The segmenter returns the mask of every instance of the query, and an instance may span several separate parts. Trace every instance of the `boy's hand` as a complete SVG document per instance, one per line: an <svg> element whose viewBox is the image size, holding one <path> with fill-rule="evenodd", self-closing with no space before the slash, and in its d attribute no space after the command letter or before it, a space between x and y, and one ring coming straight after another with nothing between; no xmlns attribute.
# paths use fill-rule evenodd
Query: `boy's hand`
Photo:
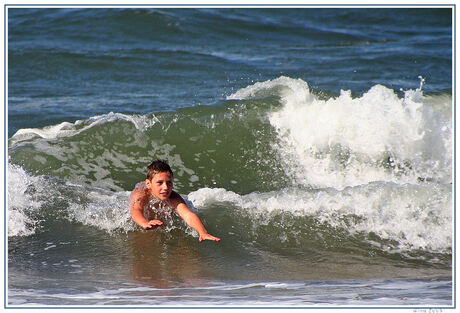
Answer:
<svg viewBox="0 0 460 313"><path fill-rule="evenodd" d="M150 220L142 225L142 226L145 230L152 229L159 226L163 225L163 222L159 220Z"/></svg>
<svg viewBox="0 0 460 313"><path fill-rule="evenodd" d="M199 238L200 243L201 242L205 240L209 240L219 242L221 239L217 237L215 237L207 233L205 234L201 234Z"/></svg>

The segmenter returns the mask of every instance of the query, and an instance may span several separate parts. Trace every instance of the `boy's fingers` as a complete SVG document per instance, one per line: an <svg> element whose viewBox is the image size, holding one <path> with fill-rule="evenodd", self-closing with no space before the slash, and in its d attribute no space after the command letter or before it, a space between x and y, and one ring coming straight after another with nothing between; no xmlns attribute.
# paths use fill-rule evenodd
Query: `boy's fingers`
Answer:
<svg viewBox="0 0 460 313"><path fill-rule="evenodd" d="M209 240L219 242L220 240L220 238L212 236L213 235L209 235L204 237L200 236L199 239L200 243L201 242L205 240Z"/></svg>
<svg viewBox="0 0 460 313"><path fill-rule="evenodd" d="M151 220L149 221L148 221L147 225L144 226L144 229L148 230L154 228L154 227L163 225L163 222L159 220Z"/></svg>

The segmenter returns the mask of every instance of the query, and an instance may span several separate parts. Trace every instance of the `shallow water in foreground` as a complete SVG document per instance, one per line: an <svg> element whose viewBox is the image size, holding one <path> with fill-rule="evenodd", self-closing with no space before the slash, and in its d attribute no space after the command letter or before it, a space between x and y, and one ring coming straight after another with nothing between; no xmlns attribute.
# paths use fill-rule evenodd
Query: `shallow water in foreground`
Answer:
<svg viewBox="0 0 460 313"><path fill-rule="evenodd" d="M275 251L265 251L256 243L240 246L228 237L218 245L211 243L197 243L196 239L174 233L134 232L126 235L106 236L95 230L90 231L62 225L60 241L44 238L31 245L32 239L28 239L27 255L20 241L14 243L16 257L10 259L10 274L8 300L10 305L18 305L137 306L207 306L272 306L349 305L353 306L382 305L450 306L452 297L452 285L449 268L388 256L352 256L342 248L332 252L314 253ZM15 264L20 264L24 267L17 271Z"/></svg>

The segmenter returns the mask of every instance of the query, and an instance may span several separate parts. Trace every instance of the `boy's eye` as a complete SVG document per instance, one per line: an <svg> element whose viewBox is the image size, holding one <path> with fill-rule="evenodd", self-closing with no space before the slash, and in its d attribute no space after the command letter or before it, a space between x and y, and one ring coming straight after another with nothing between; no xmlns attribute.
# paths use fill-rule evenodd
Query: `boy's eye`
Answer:
<svg viewBox="0 0 460 313"><path fill-rule="evenodd" d="M157 181L156 183L157 185L161 185L165 182L161 181ZM172 185L172 182L166 182L167 185Z"/></svg>

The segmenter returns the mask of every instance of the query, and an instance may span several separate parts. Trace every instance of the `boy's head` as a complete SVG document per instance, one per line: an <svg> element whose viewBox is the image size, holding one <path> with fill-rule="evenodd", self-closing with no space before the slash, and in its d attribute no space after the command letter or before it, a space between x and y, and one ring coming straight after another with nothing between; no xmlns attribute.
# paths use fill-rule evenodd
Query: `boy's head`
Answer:
<svg viewBox="0 0 460 313"><path fill-rule="evenodd" d="M169 172L171 175L172 178L173 174L173 173L169 165L164 161L160 160L157 160L153 162L147 167L147 177L145 177L149 180L152 180L155 174L157 174L163 172Z"/></svg>
<svg viewBox="0 0 460 313"><path fill-rule="evenodd" d="M173 184L173 173L171 169L167 163L163 161L158 160L151 163L148 167L148 171L146 181L146 185L150 191L150 193L158 199L165 200L169 198L172 192Z"/></svg>

